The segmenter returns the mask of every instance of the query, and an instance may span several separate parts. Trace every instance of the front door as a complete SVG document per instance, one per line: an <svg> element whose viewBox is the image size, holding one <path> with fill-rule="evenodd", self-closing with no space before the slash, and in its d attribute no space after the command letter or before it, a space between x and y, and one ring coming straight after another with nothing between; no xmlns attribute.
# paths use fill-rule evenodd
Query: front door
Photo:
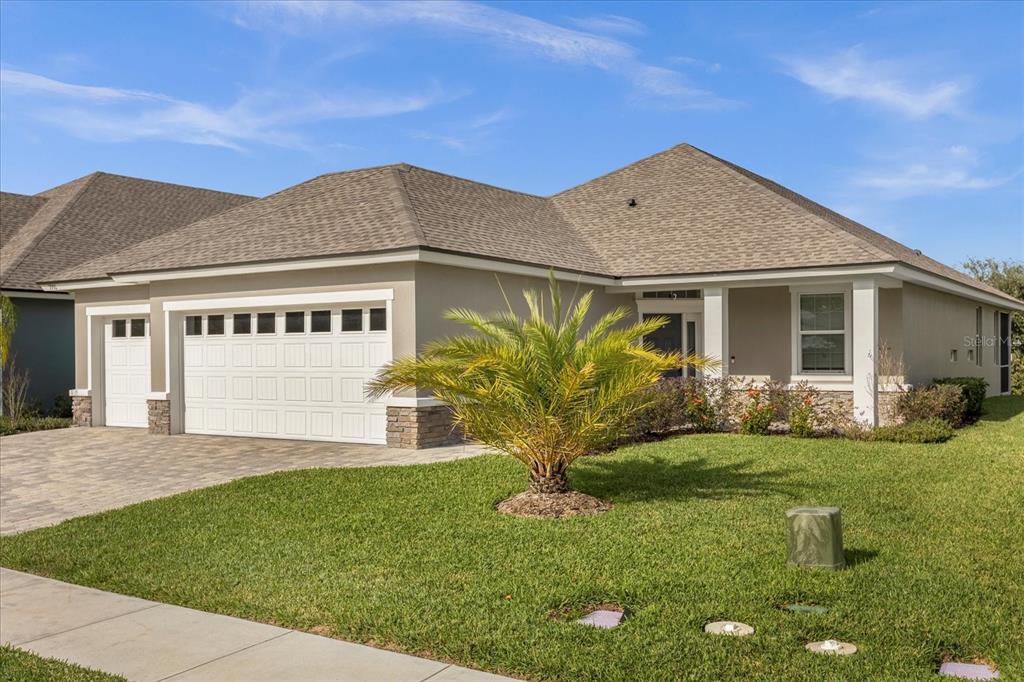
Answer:
<svg viewBox="0 0 1024 682"><path fill-rule="evenodd" d="M702 345L700 340L702 331L700 321L701 315L697 313L643 313L643 320L659 317L667 318L668 322L654 333L647 336L645 340L657 349L664 352L678 352L685 356L698 354L701 350ZM693 366L680 370L673 370L665 374L666 377L678 377L684 375L691 378L696 378L697 372Z"/></svg>
<svg viewBox="0 0 1024 682"><path fill-rule="evenodd" d="M644 320L655 318L667 318L668 322L653 333L645 337L645 341L649 343L656 349L667 353L672 352L683 353L684 349L683 342L683 315L679 313L646 313L642 316ZM665 377L678 377L682 375L682 370L677 369L666 372Z"/></svg>

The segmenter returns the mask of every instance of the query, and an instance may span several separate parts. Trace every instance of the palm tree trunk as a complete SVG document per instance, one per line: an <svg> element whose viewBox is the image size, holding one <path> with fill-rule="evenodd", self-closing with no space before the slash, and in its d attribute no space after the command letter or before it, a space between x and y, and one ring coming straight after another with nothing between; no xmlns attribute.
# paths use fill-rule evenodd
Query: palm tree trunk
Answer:
<svg viewBox="0 0 1024 682"><path fill-rule="evenodd" d="M553 470L549 473L530 470L529 479L529 492L540 494L557 494L569 492L569 488L566 473L564 469Z"/></svg>

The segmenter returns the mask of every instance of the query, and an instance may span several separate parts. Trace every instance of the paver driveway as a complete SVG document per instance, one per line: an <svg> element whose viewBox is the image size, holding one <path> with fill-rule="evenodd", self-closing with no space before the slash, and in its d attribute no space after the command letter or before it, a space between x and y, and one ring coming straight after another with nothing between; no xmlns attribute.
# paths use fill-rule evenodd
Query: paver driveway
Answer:
<svg viewBox="0 0 1024 682"><path fill-rule="evenodd" d="M0 533L7 534L50 525L71 518L262 473L317 467L352 467L428 463L474 456L484 451L480 446L471 445L419 450L399 450L382 446L191 435L157 436L138 429L98 427L94 428L72 428L0 437Z"/></svg>

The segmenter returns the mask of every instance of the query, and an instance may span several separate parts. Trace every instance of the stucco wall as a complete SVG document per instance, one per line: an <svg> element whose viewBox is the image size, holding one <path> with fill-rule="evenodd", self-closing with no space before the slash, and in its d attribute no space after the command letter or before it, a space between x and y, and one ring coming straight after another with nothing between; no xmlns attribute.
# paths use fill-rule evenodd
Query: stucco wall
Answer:
<svg viewBox="0 0 1024 682"><path fill-rule="evenodd" d="M423 263L417 263L416 268L416 332L417 348L438 337L465 332L465 327L443 319L443 313L450 308L461 307L484 313L500 312L509 309L501 290L517 312L526 315L527 308L523 295L524 290L533 289L547 297L548 283L544 278L502 274L479 270ZM590 324L604 314L620 306L629 308L631 313L627 321L635 319L635 302L633 294L609 294L600 286L560 282L563 306L568 307L574 296L578 298L588 291L594 291L593 303L587 320Z"/></svg>
<svg viewBox="0 0 1024 682"><path fill-rule="evenodd" d="M787 286L773 287L747 287L731 289L729 293L729 351L734 360L729 368L733 375L768 375L774 380L789 381L792 371L792 294ZM879 333L880 345L887 345L898 358L903 351L902 295L900 289L879 289Z"/></svg>
<svg viewBox="0 0 1024 682"><path fill-rule="evenodd" d="M149 287L145 285L87 289L75 292L74 323L75 388L88 388L88 322L85 309L92 305L129 305L149 303Z"/></svg>
<svg viewBox="0 0 1024 682"><path fill-rule="evenodd" d="M19 371L29 371L28 403L38 403L44 411L52 410L54 397L67 395L68 390L74 386L74 303L71 299L59 300L12 296L11 300L16 308L17 324L10 351L12 359Z"/></svg>
<svg viewBox="0 0 1024 682"><path fill-rule="evenodd" d="M736 375L770 375L772 380L789 381L791 373L791 295L787 286L774 287L736 288L729 291L729 355L736 359L731 363L729 372Z"/></svg>
<svg viewBox="0 0 1024 682"><path fill-rule="evenodd" d="M879 290L879 342L880 348L884 348L893 360L903 359L904 349L902 311L902 288L884 288ZM883 374L892 374L892 367L879 366L879 371ZM879 362L884 362L881 356Z"/></svg>
<svg viewBox="0 0 1024 682"><path fill-rule="evenodd" d="M982 307L982 333L984 338L992 338L994 334L993 308L953 295L906 283L902 290L904 353L908 382L917 385L926 385L936 378L955 376L977 376L988 380L990 395L998 394L999 372L996 362L994 345L981 347L982 367L968 359L968 351L976 329L976 308ZM956 363L950 360L950 351L958 350Z"/></svg>

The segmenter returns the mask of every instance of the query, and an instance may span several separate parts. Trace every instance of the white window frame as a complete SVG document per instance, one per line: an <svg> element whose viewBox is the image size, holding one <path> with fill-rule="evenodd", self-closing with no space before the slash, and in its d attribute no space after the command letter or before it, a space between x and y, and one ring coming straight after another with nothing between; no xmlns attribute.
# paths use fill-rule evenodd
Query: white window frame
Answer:
<svg viewBox="0 0 1024 682"><path fill-rule="evenodd" d="M819 382L852 382L852 286L839 286L833 285L791 286L791 352L792 382L806 381ZM804 371L802 365L801 341L804 334L844 334L844 370L839 372ZM820 294L843 295L844 315L844 330L800 330L800 301L802 295L822 295Z"/></svg>

